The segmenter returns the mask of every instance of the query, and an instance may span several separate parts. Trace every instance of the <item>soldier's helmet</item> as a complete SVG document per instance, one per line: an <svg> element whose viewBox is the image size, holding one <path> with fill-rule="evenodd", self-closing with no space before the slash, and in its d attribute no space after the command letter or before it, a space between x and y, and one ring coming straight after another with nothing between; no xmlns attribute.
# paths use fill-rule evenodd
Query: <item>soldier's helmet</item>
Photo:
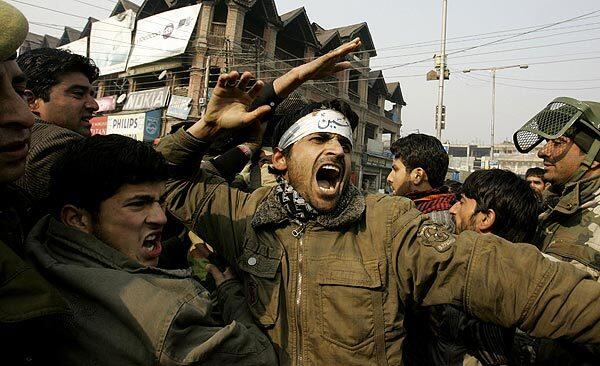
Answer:
<svg viewBox="0 0 600 366"><path fill-rule="evenodd" d="M523 153L529 152L543 140L551 140L563 136L571 138L574 142L587 155L578 170L568 181L572 182L580 179L591 166L594 161L600 161L600 102L582 101L566 97L560 97L555 99L512 135L517 150Z"/></svg>
<svg viewBox="0 0 600 366"><path fill-rule="evenodd" d="M600 103L588 101L580 101L572 98L560 97L555 99L520 128L515 133L513 137L516 148L522 153L527 153L544 140L552 140L564 135L568 137L575 138L575 142L583 151L588 152L592 147L594 140L600 140ZM576 137L582 132L589 136Z"/></svg>
<svg viewBox="0 0 600 366"><path fill-rule="evenodd" d="M22 13L12 5L0 0L0 62L10 59L14 59L17 55L15 53L26 37L28 33L28 22Z"/></svg>

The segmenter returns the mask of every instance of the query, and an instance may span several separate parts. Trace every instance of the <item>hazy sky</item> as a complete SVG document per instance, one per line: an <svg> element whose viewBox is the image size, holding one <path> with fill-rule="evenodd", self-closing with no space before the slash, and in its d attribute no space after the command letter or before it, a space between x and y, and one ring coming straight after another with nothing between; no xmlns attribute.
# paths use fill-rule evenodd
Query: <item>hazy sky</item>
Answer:
<svg viewBox="0 0 600 366"><path fill-rule="evenodd" d="M518 64L530 64L529 70L514 69L497 72L496 88L496 141L511 138L513 132L556 96L569 96L584 100L600 101L600 2L596 0L506 0L502 1L480 0L448 0L447 53L486 43L593 12L597 12L579 20L571 21L495 44L447 56L452 74L446 84L445 103L447 110L446 128L442 139L454 142L472 142L489 143L491 112L491 77L489 72L461 73L463 69L493 67ZM425 73L434 67L432 59L405 67L400 65L429 58L438 53L441 27L441 1L357 0L275 0L280 15L303 5L306 9L310 20L328 28L367 22L379 56L372 60L372 69L382 68L387 82L400 81L407 105L403 111L403 134L417 130L434 135L434 117L438 86L436 81L425 81ZM32 23L32 32L59 36L63 32L57 28L66 25L81 29L85 23L84 19L55 13L23 4L25 2L81 16L107 17L116 1L110 0L22 0L9 2L21 9Z"/></svg>

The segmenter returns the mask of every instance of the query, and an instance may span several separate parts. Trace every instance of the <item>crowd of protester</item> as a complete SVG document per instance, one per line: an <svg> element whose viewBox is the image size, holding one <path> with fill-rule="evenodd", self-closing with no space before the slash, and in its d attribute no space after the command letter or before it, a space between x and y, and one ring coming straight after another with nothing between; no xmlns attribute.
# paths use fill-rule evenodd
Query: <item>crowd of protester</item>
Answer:
<svg viewBox="0 0 600 366"><path fill-rule="evenodd" d="M44 48L14 55L29 30L27 21L16 8L0 0L0 342L4 347L3 364L53 365L600 365L600 103L558 97L514 134L516 148L524 153L545 142L538 154L545 166L528 169L525 179L503 169L473 171L463 183L446 180L449 158L439 139L423 134L410 134L392 143L392 169L387 178L393 194L370 194L355 187L350 180L354 136L360 118L345 101L337 99L318 102L289 101L285 98L304 82L329 76L352 66L345 56L361 48L360 38L294 69L270 83L254 81L250 73L233 71L220 76L203 117L177 126L154 145L117 135L90 135L90 119L98 109L93 86L99 71L90 59L61 50ZM202 258L203 268L190 265L192 258Z"/></svg>

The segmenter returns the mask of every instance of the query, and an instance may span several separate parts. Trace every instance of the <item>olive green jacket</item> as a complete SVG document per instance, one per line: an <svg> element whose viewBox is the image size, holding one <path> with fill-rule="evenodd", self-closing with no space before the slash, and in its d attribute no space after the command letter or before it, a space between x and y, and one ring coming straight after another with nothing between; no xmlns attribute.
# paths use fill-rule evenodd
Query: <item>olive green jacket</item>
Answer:
<svg viewBox="0 0 600 366"><path fill-rule="evenodd" d="M535 242L541 248L543 252L561 260L573 264L577 267L586 270L595 278L600 281L600 176L569 184L565 188L556 206L540 215L540 223Z"/></svg>
<svg viewBox="0 0 600 366"><path fill-rule="evenodd" d="M207 291L186 270L165 270L144 266L105 244L92 235L68 227L47 215L35 225L27 240L26 247L36 266L61 292L73 310L73 315L65 324L63 342L57 346L61 365L243 365L271 365L276 363L276 356L267 338L255 325L237 281L226 281L216 291L226 325L222 326L211 314L211 300Z"/></svg>
<svg viewBox="0 0 600 366"><path fill-rule="evenodd" d="M25 198L13 185L0 186L0 344L2 348L1 364L12 365L52 365L54 341L59 342L57 335L63 316L70 313L69 307L57 290L48 283L22 256L24 252L22 220L27 211L28 205Z"/></svg>
<svg viewBox="0 0 600 366"><path fill-rule="evenodd" d="M413 303L422 305L455 304L483 320L507 327L519 326L537 336L556 338L561 337L578 342L600 342L600 308L597 304L600 293L600 285L572 266L546 260L533 245L515 245L495 236L466 232L456 237L430 221L406 198L381 195L361 196L351 187L340 200L339 209L329 215L322 215L302 229L290 221L271 188L265 187L248 194L232 189L220 179L196 169L207 145L183 130L162 139L159 149L171 164L175 178L167 183L167 204L170 211L192 230L208 242L234 266L243 280L247 299L255 317L274 344L282 365L397 365L402 363L403 308Z"/></svg>

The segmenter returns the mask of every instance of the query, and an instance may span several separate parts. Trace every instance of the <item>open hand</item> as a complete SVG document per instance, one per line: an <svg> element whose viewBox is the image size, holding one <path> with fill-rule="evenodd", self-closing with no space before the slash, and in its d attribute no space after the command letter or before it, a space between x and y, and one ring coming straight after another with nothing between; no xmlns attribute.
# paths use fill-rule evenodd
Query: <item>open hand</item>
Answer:
<svg viewBox="0 0 600 366"><path fill-rule="evenodd" d="M262 106L252 111L248 112L248 108L252 102L257 96L264 85L262 81L258 81L248 92L244 92L252 76L251 72L245 72L240 76L237 71L233 71L227 74L222 74L219 79L208 104L203 120L206 125L212 128L227 130L247 126L261 117L270 111L270 106Z"/></svg>
<svg viewBox="0 0 600 366"><path fill-rule="evenodd" d="M296 69L299 74L299 78L302 82L319 79L330 76L340 71L342 71L351 67L351 63L348 61L339 62L342 58L350 53L358 50L361 45L361 41L358 37L350 41L343 44L337 48L318 58L312 61L297 67Z"/></svg>

